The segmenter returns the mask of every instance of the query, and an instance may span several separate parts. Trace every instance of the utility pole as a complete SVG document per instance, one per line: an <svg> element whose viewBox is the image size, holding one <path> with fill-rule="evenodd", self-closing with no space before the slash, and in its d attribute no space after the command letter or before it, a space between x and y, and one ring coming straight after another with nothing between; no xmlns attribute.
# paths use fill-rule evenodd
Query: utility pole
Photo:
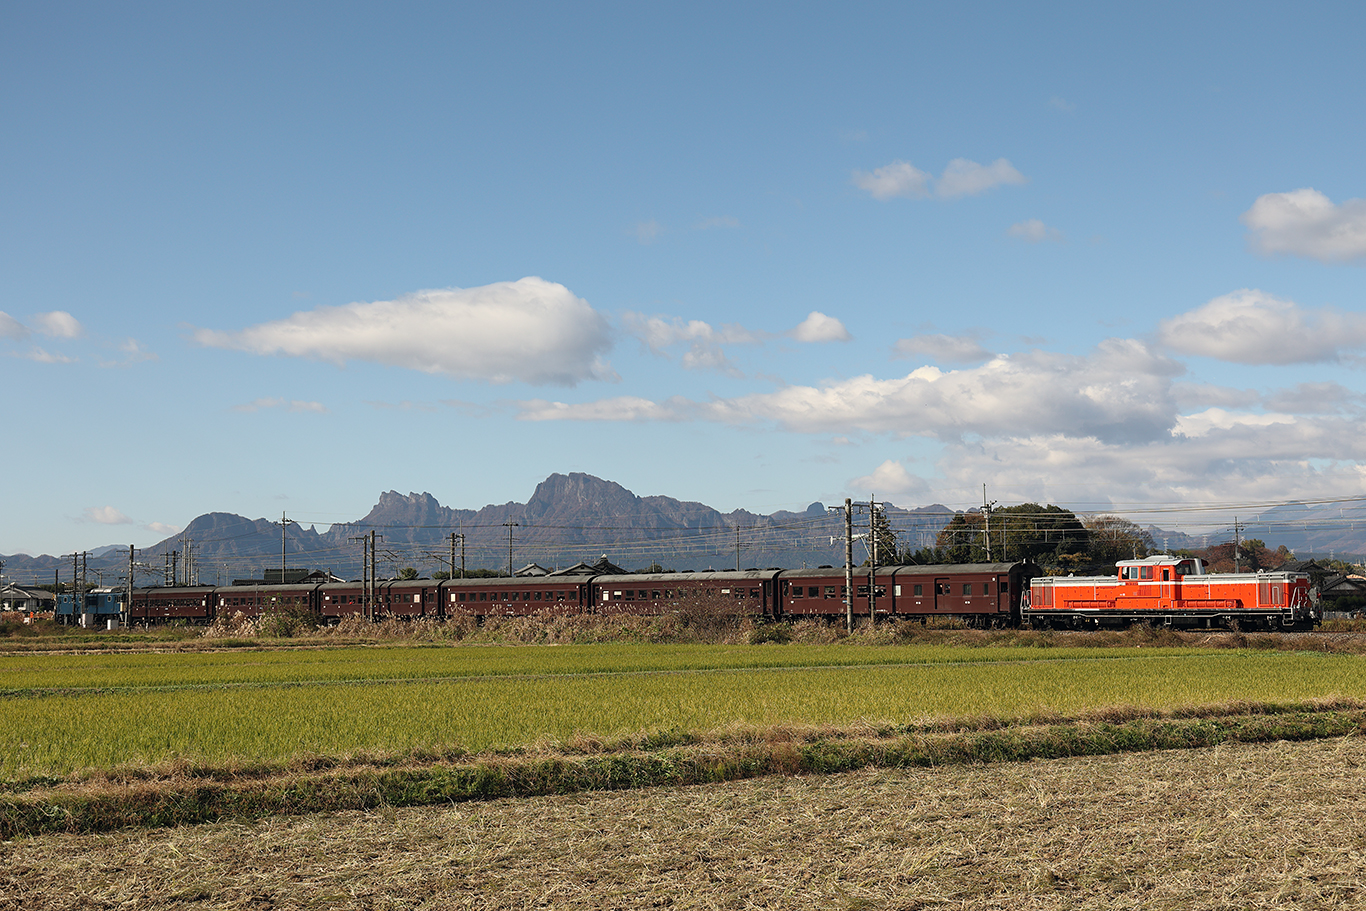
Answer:
<svg viewBox="0 0 1366 911"><path fill-rule="evenodd" d="M870 493L869 518L870 536L871 540L869 566L869 593L868 597L870 629L875 625L876 571L878 563L878 538L876 500Z"/></svg>
<svg viewBox="0 0 1366 911"><path fill-rule="evenodd" d="M455 577L455 543L458 537L460 543L461 552L460 563L460 578L465 578L465 535L462 533L451 533L450 537L451 541L450 560L452 577Z"/></svg>
<svg viewBox="0 0 1366 911"><path fill-rule="evenodd" d="M348 539L351 543L360 542L363 546L362 569L363 576L362 580L363 596L362 614L366 614L369 595L369 558L370 534L359 536L354 536Z"/></svg>
<svg viewBox="0 0 1366 911"><path fill-rule="evenodd" d="M736 562L735 566L736 572L740 571L741 530L738 523L735 530L735 535L736 539L735 544L735 558Z"/></svg>
<svg viewBox="0 0 1366 911"><path fill-rule="evenodd" d="M86 573L86 552L72 553L72 572L73 576L72 589L72 620L84 628Z"/></svg>
<svg viewBox="0 0 1366 911"><path fill-rule="evenodd" d="M987 485L983 484L983 491L984 536L986 547L986 559L987 563L991 563L990 520L991 511L998 501L987 501Z"/></svg>
<svg viewBox="0 0 1366 911"><path fill-rule="evenodd" d="M287 526L293 522L293 520L288 520L284 511L282 511L281 530L281 559L280 584L285 584L286 580L285 576L286 568L286 534Z"/></svg>
<svg viewBox="0 0 1366 911"><path fill-rule="evenodd" d="M376 547L377 539L381 537L373 530L369 533L370 541L369 549L370 567L369 577L370 581L370 589L368 597L368 617L373 622L375 618L375 607L377 583L377 568Z"/></svg>
<svg viewBox="0 0 1366 911"><path fill-rule="evenodd" d="M1234 550L1235 568L1235 573L1241 572L1241 553L1240 526L1237 517L1235 516L1234 528L1235 534Z"/></svg>
<svg viewBox="0 0 1366 911"><path fill-rule="evenodd" d="M129 547L126 594L120 618L120 629L127 628L131 612L133 598L135 559L136 549L131 543Z"/></svg>
<svg viewBox="0 0 1366 911"><path fill-rule="evenodd" d="M509 521L501 524L509 528L508 535L508 556L509 578L513 577L513 528L518 527L520 523Z"/></svg>
<svg viewBox="0 0 1366 911"><path fill-rule="evenodd" d="M852 566L853 544L852 517L852 498L846 498L842 509L845 529L845 589L846 627L847 632L852 633L853 629L853 612L852 608L853 590L853 570ZM840 507L830 507L831 512L840 509Z"/></svg>

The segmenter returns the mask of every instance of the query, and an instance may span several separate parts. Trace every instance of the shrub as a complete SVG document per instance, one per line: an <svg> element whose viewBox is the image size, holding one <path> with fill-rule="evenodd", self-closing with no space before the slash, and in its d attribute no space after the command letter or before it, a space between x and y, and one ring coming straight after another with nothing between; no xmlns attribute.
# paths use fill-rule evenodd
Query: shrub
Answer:
<svg viewBox="0 0 1366 911"><path fill-rule="evenodd" d="M756 625L751 631L749 637L750 644L755 645L768 643L783 644L791 642L793 637L791 626L785 623L776 622Z"/></svg>

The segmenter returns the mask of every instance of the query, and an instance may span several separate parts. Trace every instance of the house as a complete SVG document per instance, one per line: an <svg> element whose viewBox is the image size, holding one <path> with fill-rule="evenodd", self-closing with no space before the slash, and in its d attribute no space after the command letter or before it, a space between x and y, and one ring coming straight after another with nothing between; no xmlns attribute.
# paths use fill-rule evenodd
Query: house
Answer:
<svg viewBox="0 0 1366 911"><path fill-rule="evenodd" d="M55 610L57 599L53 593L40 589L23 587L13 583L6 583L0 590L0 610L11 612L38 613L50 613Z"/></svg>

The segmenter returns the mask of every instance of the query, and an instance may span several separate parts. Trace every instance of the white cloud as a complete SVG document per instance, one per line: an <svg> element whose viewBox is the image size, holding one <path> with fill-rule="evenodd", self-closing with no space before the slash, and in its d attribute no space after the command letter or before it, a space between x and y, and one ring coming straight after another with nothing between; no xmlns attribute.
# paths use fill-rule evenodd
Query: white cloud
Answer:
<svg viewBox="0 0 1366 911"><path fill-rule="evenodd" d="M26 352L15 352L9 353L13 356L40 363L57 364L75 363L76 359L68 356L52 353L40 347L36 346Z"/></svg>
<svg viewBox="0 0 1366 911"><path fill-rule="evenodd" d="M1359 490L1366 481L1366 471L1359 463L1366 455L1366 444L1353 421L1338 418L1280 419L1269 424L1258 415L1241 421L1227 415L1182 418L1187 434L1164 436L1138 445L1108 443L1097 439L1056 433L997 437L987 445L948 444L937 464L943 476L935 487L978 491L984 479L991 483L992 496L1004 501L1034 500L1068 504L1095 503L1097 510L1114 501L1176 503L1249 502L1249 491L1274 492L1274 500L1332 498L1347 490Z"/></svg>
<svg viewBox="0 0 1366 911"><path fill-rule="evenodd" d="M1039 219L1029 219L1012 225L1006 232L1010 236L1031 243L1050 241L1058 242L1064 239L1061 230L1048 226Z"/></svg>
<svg viewBox="0 0 1366 911"><path fill-rule="evenodd" d="M979 194L1000 185L1026 183L1027 179L1007 160L1001 157L988 166L963 158L951 160L937 180L902 159L870 172L853 171L853 183L877 199L884 200L899 197L923 198L929 196L932 188L935 195L946 199Z"/></svg>
<svg viewBox="0 0 1366 911"><path fill-rule="evenodd" d="M199 345L322 360L342 365L349 360L367 361L431 373L498 384L516 382L572 386L586 379L614 380L616 376L600 357L612 346L607 319L560 284L532 277L474 288L419 291L396 300L318 308L235 332L198 329L192 335Z"/></svg>
<svg viewBox="0 0 1366 911"><path fill-rule="evenodd" d="M1275 425L1293 424L1295 420L1293 416L1281 414L1236 412L1220 408L1210 408L1203 412L1178 416L1174 430L1175 434L1187 437L1205 437L1215 430L1226 431L1236 428L1246 428L1251 427L1262 429Z"/></svg>
<svg viewBox="0 0 1366 911"><path fill-rule="evenodd" d="M55 338L76 338L83 334L83 328L77 320L65 311L53 311L44 313L35 314L31 319L34 329L41 334Z"/></svg>
<svg viewBox="0 0 1366 911"><path fill-rule="evenodd" d="M1366 397L1335 382L1309 382L1297 384L1289 389L1279 390L1265 397L1264 406L1270 410L1298 414L1335 414L1347 411L1360 411Z"/></svg>
<svg viewBox="0 0 1366 911"><path fill-rule="evenodd" d="M101 358L99 362L101 367L106 368L123 367L138 363L160 360L157 354L147 351L134 339L129 338L118 345L118 349L123 355L123 360L108 360Z"/></svg>
<svg viewBox="0 0 1366 911"><path fill-rule="evenodd" d="M627 232L643 245L651 244L665 231L664 227L657 220L652 219L636 223Z"/></svg>
<svg viewBox="0 0 1366 911"><path fill-rule="evenodd" d="M85 521L108 525L123 524L132 524L132 520L120 511L110 505L101 507L86 507L83 512L83 517Z"/></svg>
<svg viewBox="0 0 1366 911"><path fill-rule="evenodd" d="M828 316L818 311L812 311L807 318L790 332L791 337L800 342L813 343L850 340L851 336L844 325L839 319Z"/></svg>
<svg viewBox="0 0 1366 911"><path fill-rule="evenodd" d="M1180 408L1223 407L1244 407L1261 401L1260 395L1253 390L1228 387L1204 383L1178 383L1173 385L1173 396Z"/></svg>
<svg viewBox="0 0 1366 911"><path fill-rule="evenodd" d="M626 331L646 344L650 349L658 352L673 345L683 342L693 343L700 342L719 344L751 344L762 340L763 336L737 324L725 324L719 330L703 320L684 321L679 317L649 316L629 311L623 314L623 321Z"/></svg>
<svg viewBox="0 0 1366 911"><path fill-rule="evenodd" d="M925 366L902 378L884 380L864 376L813 386L788 386L774 392L700 402L671 399L666 410L673 419L690 418L732 424L771 423L790 431L805 433L846 433L854 430L903 436L919 435L951 440L967 435L993 436L1026 420L1037 430L1116 441L1146 440L1169 433L1177 414L1171 394L1171 378L1184 370L1179 364L1152 352L1138 341L1112 339L1101 344L1089 358L1037 352L996 357L979 369L945 372ZM612 407L596 413L591 406L536 403L536 419L550 419L562 414L580 419L618 420ZM647 400L633 400L632 420L648 415Z"/></svg>
<svg viewBox="0 0 1366 911"><path fill-rule="evenodd" d="M1014 426L1027 414L1031 427L1115 441L1148 439L1168 431L1176 414L1170 394L1170 378L1182 371L1181 365L1153 353L1136 340L1110 340L1101 344L1094 355L1085 358L1036 352L998 357L973 370L943 372L933 367L923 367L902 378L886 380L863 376L817 386L790 386L774 392L710 402L700 408L711 419L729 423L772 422L786 429L802 432L836 432L858 429L874 432L956 439L964 434L997 435L1002 426Z"/></svg>
<svg viewBox="0 0 1366 911"><path fill-rule="evenodd" d="M1335 206L1327 196L1311 188L1302 188L1291 192L1266 194L1258 198L1253 206L1239 218L1251 230L1250 243L1257 252L1268 255L1283 253L1311 258L1326 262L1342 262L1366 257L1366 199L1352 199Z"/></svg>
<svg viewBox="0 0 1366 911"><path fill-rule="evenodd" d="M694 227L699 230L704 230L720 228L728 228L732 229L741 227L738 219L730 216L719 216L702 219Z"/></svg>
<svg viewBox="0 0 1366 911"><path fill-rule="evenodd" d="M0 311L0 338L5 338L18 340L26 338L29 334L28 328L3 311Z"/></svg>
<svg viewBox="0 0 1366 911"><path fill-rule="evenodd" d="M457 399L442 399L441 404L451 408L469 417L482 418L496 413L494 409L487 405L470 402Z"/></svg>
<svg viewBox="0 0 1366 911"><path fill-rule="evenodd" d="M995 355L980 344L978 333L970 333L962 336L953 336L942 334L927 334L898 340L894 347L894 356L900 358L914 357L924 358L943 363L981 363L990 359Z"/></svg>
<svg viewBox="0 0 1366 911"><path fill-rule="evenodd" d="M182 527L159 522L150 522L145 527L150 531L167 536L176 534L183 530Z"/></svg>
<svg viewBox="0 0 1366 911"><path fill-rule="evenodd" d="M1333 361L1350 351L1366 348L1366 314L1343 312L1328 308L1312 310L1254 289L1245 289L1213 299L1198 309L1161 322L1158 333L1161 343L1177 352L1244 364L1285 364Z"/></svg>
<svg viewBox="0 0 1366 911"><path fill-rule="evenodd" d="M373 400L368 400L364 403L377 410L392 410L406 412L415 411L433 413L439 410L437 406L430 403L405 400L395 403Z"/></svg>
<svg viewBox="0 0 1366 911"><path fill-rule="evenodd" d="M901 196L910 197L924 197L929 195L928 186L932 179L930 175L916 168L907 161L897 160L870 173L854 170L853 179L855 185L869 193L876 199L883 200Z"/></svg>
<svg viewBox="0 0 1366 911"><path fill-rule="evenodd" d="M646 345L652 352L667 357L666 349L679 344L688 344L688 350L681 356L681 364L688 369L711 369L738 376L740 372L725 354L722 345L755 344L762 342L766 336L736 324L726 324L718 329L704 321L659 316L647 317L642 314L628 311L622 317L625 330Z"/></svg>
<svg viewBox="0 0 1366 911"><path fill-rule="evenodd" d="M1052 96L1048 102L1050 108L1066 113L1072 113L1075 109L1075 105L1058 96Z"/></svg>
<svg viewBox="0 0 1366 911"><path fill-rule="evenodd" d="M685 420L692 409L691 403L681 400L676 401L682 408L677 408L674 401L661 404L644 398L625 396L585 403L571 404L541 400L532 400L517 403L519 410L518 419L533 421L560 420L625 422Z"/></svg>
<svg viewBox="0 0 1366 911"><path fill-rule="evenodd" d="M936 194L944 198L952 198L965 195L977 195L997 186L1012 184L1016 185L1026 183L1027 179L1005 159L1001 158L989 165L984 166L964 158L958 158L949 163L936 185Z"/></svg>
<svg viewBox="0 0 1366 911"><path fill-rule="evenodd" d="M269 408L284 408L290 412L297 413L328 413L328 409L320 403L311 401L287 400L280 398L259 398L249 403L233 406L232 410L240 412L250 413Z"/></svg>
<svg viewBox="0 0 1366 911"><path fill-rule="evenodd" d="M852 479L848 483L851 490L872 492L885 499L894 497L907 498L913 501L927 501L933 497L930 485L922 478L909 472L901 463L893 460L886 460L869 474Z"/></svg>
<svg viewBox="0 0 1366 911"><path fill-rule="evenodd" d="M684 368L714 370L733 376L743 375L722 349L728 345L759 345L774 337L774 333L752 330L738 324L725 324L718 328L702 320L684 320L678 317L650 316L628 311L622 314L623 327L627 333L638 339L656 354L669 358L668 348L683 344L689 346L679 359ZM799 342L812 343L847 340L851 337L841 321L813 310L801 323L783 334Z"/></svg>

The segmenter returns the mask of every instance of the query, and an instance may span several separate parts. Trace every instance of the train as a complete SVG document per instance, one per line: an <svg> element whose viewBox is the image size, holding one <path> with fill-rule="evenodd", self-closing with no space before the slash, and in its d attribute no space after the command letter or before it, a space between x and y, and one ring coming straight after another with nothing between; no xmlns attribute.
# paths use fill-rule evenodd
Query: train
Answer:
<svg viewBox="0 0 1366 911"><path fill-rule="evenodd" d="M1216 629L1305 631L1313 629L1322 619L1321 605L1306 573L1267 571L1253 573L1207 574L1200 558L1168 555L1158 555L1139 559L1118 561L1114 576L1034 576L1021 606L1021 624L1038 628L1073 629L1120 628L1137 623L1184 629Z"/></svg>
<svg viewBox="0 0 1366 911"><path fill-rule="evenodd" d="M344 617L453 619L575 614L658 615L670 613L711 612L746 616L760 622L846 617L846 579L841 567L693 572L557 574L492 578L380 580L368 588L362 581L135 588L125 620L132 625L175 623L205 624L239 615L248 618L279 611L308 616L320 624L337 623ZM1040 571L1037 565L1026 562L878 567L870 590L868 571L854 571L853 615L874 617L878 619L950 618L976 628L1017 626L1030 579Z"/></svg>
<svg viewBox="0 0 1366 911"><path fill-rule="evenodd" d="M766 622L845 617L848 592L842 567L725 571L637 573L600 572L582 565L574 571L514 577L382 580L373 583L328 581L282 584L135 588L125 613L122 594L104 599L77 618L69 601L58 604L59 620L104 625L109 610L130 624L211 623L220 618L288 612L328 625L347 617L454 619L579 614L652 616L671 613L718 612ZM1307 574L1290 572L1208 574L1199 558L1161 555L1117 562L1115 574L1099 576L1046 576L1034 562L878 566L870 586L867 570L855 570L851 610L856 617L895 621L945 618L976 628L1022 627L1083 630L1122 627L1137 623L1186 629L1307 630L1319 624L1322 614Z"/></svg>

